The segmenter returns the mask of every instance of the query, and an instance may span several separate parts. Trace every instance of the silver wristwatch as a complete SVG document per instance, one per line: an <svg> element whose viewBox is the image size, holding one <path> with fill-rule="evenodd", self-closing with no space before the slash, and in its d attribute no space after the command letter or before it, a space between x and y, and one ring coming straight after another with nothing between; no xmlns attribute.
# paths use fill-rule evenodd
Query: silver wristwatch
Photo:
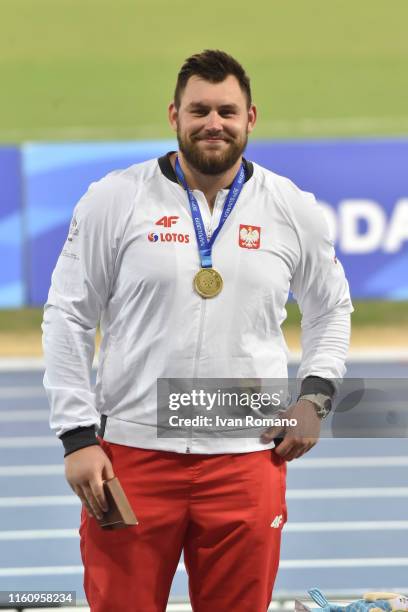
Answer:
<svg viewBox="0 0 408 612"><path fill-rule="evenodd" d="M304 399L308 400L313 403L317 415L322 419L326 417L330 413L332 406L332 401L330 397L322 393L318 393L314 394L308 394L300 395L298 399Z"/></svg>

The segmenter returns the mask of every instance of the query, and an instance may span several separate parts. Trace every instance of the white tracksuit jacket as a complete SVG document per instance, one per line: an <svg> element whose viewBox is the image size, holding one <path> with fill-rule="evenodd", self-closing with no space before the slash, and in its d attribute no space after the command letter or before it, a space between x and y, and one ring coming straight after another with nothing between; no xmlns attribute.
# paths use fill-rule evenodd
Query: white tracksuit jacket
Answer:
<svg viewBox="0 0 408 612"><path fill-rule="evenodd" d="M50 425L59 437L78 428L99 427L101 415L107 415L104 438L111 442L144 448L193 453L248 452L269 448L256 438L240 439L194 438L194 431L184 439L156 437L156 382L158 378L287 378L287 348L281 329L289 290L293 292L302 312L302 359L297 378L313 375L328 379L341 379L345 372L345 359L349 343L351 303L342 265L336 258L323 213L310 193L303 192L287 179L246 161L247 179L237 202L213 245L213 264L225 280L222 292L213 299L203 299L193 290L193 278L201 265L186 191L177 183L168 155L117 171L92 184L75 209L69 234L55 268L47 302L44 309L43 342L46 365L44 383L51 406ZM217 227L228 189L218 193L212 214L201 191L194 191L207 231ZM90 382L95 333L99 320L103 338L95 390Z"/></svg>

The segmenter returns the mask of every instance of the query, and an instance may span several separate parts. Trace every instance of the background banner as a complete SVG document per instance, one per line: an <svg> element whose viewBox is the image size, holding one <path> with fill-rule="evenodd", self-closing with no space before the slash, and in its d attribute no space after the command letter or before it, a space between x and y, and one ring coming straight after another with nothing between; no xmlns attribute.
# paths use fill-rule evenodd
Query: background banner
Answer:
<svg viewBox="0 0 408 612"><path fill-rule="evenodd" d="M349 282L353 298L408 299L408 184L406 170L408 166L408 141L402 139L370 140L315 141L278 143L258 142L248 147L249 158L262 164L279 174L287 176L303 189L313 192L324 207L329 224L336 246L337 255L344 266Z"/></svg>
<svg viewBox="0 0 408 612"><path fill-rule="evenodd" d="M362 140L293 141L281 142L260 141L249 144L246 153L247 158L291 179L301 188L314 193L325 212L338 257L346 270L353 298L408 299L408 183L406 177L408 162L408 139L367 139ZM46 299L52 271L65 240L74 206L92 182L100 179L108 172L159 156L177 147L175 141L149 141L145 142L30 144L22 147L22 173L25 215L21 213L21 184L19 166L19 153L17 149L0 149L0 170L3 186L0 202L0 253L10 264L2 269L0 280L0 305L20 305L24 299L24 287L22 281L23 260L26 262L27 274L25 281L26 300L29 305L42 305Z"/></svg>
<svg viewBox="0 0 408 612"><path fill-rule="evenodd" d="M46 301L52 272L67 236L68 230L74 207L91 183L98 180L111 171L129 166L161 155L175 146L174 142L158 141L157 142L113 143L90 143L28 144L23 147L23 171L25 182L28 233L27 238L27 248L29 255L29 272L30 278L29 303L33 305L41 305Z"/></svg>
<svg viewBox="0 0 408 612"><path fill-rule="evenodd" d="M24 223L22 207L21 155L17 147L0 147L0 263L0 307L10 308L19 307L25 302L24 261L24 244L23 240L24 228Z"/></svg>

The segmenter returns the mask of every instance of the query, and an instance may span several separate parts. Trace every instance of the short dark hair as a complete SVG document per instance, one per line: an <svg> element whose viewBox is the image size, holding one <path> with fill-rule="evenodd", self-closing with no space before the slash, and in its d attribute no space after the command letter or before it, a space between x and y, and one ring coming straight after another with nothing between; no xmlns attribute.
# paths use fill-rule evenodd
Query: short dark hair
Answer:
<svg viewBox="0 0 408 612"><path fill-rule="evenodd" d="M199 77L212 83L218 83L223 81L227 76L232 75L236 77L242 90L246 94L248 109L252 101L250 84L250 80L241 64L231 56L224 52L219 50L207 50L200 53L193 55L186 59L178 74L174 97L175 108L179 108L182 93L185 88L190 77L194 75Z"/></svg>

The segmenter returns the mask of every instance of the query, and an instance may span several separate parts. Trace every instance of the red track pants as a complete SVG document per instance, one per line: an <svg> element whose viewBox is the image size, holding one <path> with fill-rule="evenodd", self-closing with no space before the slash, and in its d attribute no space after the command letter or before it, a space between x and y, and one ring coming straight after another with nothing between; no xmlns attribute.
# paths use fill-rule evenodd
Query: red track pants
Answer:
<svg viewBox="0 0 408 612"><path fill-rule="evenodd" d="M267 612L279 563L281 529L286 520L285 489L286 464L271 450L238 454L185 454L136 448L110 443L102 440L101 444L112 462L115 475L119 478L139 521L139 525L116 531L105 531L83 510L80 530L82 559L85 567L84 585L91 612L165 612L172 581L183 549L185 566L188 573L190 598L194 612Z"/></svg>

